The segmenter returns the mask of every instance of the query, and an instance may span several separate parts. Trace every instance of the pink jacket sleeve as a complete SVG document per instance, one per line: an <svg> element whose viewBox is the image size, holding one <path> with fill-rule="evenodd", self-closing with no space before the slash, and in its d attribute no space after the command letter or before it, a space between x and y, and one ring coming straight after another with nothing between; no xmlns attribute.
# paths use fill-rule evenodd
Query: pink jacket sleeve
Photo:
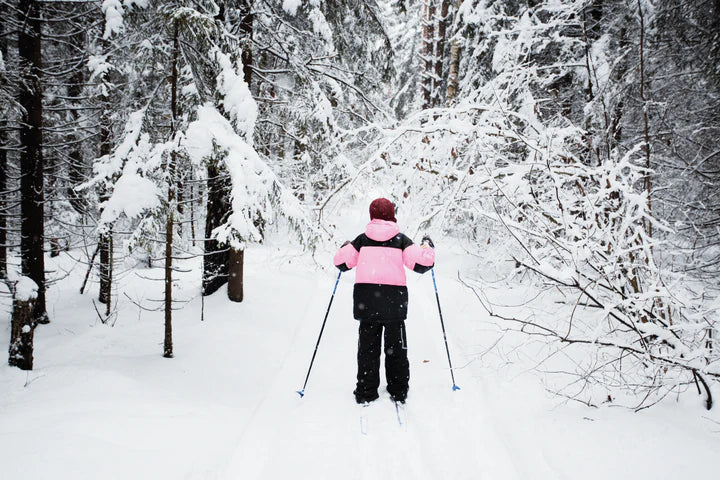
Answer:
<svg viewBox="0 0 720 480"><path fill-rule="evenodd" d="M353 268L357 265L358 261L359 253L354 247L351 242L340 248L334 257L334 265L343 271L346 271Z"/></svg>
<svg viewBox="0 0 720 480"><path fill-rule="evenodd" d="M428 247L424 248L416 244L412 244L403 250L403 260L406 267L419 273L424 273L434 266L435 254L434 250Z"/></svg>

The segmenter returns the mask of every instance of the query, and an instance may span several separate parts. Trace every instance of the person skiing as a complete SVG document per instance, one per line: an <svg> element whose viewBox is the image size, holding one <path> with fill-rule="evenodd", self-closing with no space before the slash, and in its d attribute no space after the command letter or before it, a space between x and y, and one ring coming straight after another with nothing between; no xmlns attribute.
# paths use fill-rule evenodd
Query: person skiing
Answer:
<svg viewBox="0 0 720 480"><path fill-rule="evenodd" d="M352 241L345 242L334 257L334 265L344 272L357 266L353 297L353 317L359 321L359 335L357 357L357 383L354 392L356 403L369 403L378 398L381 339L384 335L385 371L388 393L395 402L405 402L409 386L409 367L405 326L405 320L407 316L408 296L404 266L418 273L425 273L434 266L435 254L432 241L427 235L423 239L422 246L415 245L410 238L400 232L395 215L394 203L385 198L378 198L371 202L369 210L371 220L364 233L358 236Z"/></svg>

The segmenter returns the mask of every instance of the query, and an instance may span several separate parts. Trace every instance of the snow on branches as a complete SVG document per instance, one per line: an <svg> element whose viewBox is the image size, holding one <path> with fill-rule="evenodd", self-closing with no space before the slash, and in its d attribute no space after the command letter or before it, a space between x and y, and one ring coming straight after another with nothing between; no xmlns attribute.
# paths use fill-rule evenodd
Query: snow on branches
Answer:
<svg viewBox="0 0 720 480"><path fill-rule="evenodd" d="M492 237L502 237L505 255L519 271L529 272L537 285L563 294L557 301L569 304L567 315L546 315L541 305L528 305L533 314L525 316L486 301L482 303L504 329L513 328L547 343L552 352L560 352L571 364L548 369L569 381L552 389L568 397L594 404L629 393L625 403L639 409L693 385L704 395L708 409L713 401L709 381L720 379L720 357L715 333L718 328L717 309L686 275L672 267L672 247L665 240L675 232L651 207L649 181L655 170L648 167L648 139L641 134L622 144L607 136L611 124L595 131L597 121L612 116L599 93L609 92L599 87L583 88L588 80L587 65L591 62L599 68L593 72L607 81L607 56L601 52L608 39L598 35L598 46L584 49L581 20L588 1L546 2L534 8L517 6L517 12L505 9L507 2L480 2L464 8L464 21L469 34L465 67L469 69L458 84L461 92L452 108L431 108L413 114L393 128L377 128L373 142L362 152L367 159L343 185L356 185L356 190L386 184L407 216L419 219L409 230L433 228L465 237L481 250ZM551 365L554 356L551 352L546 360ZM586 62L584 55L596 55Z"/></svg>
<svg viewBox="0 0 720 480"><path fill-rule="evenodd" d="M297 201L281 184L273 172L260 158L253 148L235 130L232 125L210 102L198 107L197 120L189 125L183 144L193 162L199 166L210 157L221 157L231 179L231 202L232 210L226 223L213 232L213 237L222 243L227 243L237 250L244 250L247 243L260 243L264 236L261 225L273 223L278 214L287 218L292 224L303 227L300 231L304 233L309 224L302 209Z"/></svg>
<svg viewBox="0 0 720 480"><path fill-rule="evenodd" d="M134 6L141 8L145 8L148 4L148 0L104 0L101 7L103 13L105 17L105 27L103 39L107 40L112 36L121 32L124 27L124 21L123 16L126 10L128 10Z"/></svg>

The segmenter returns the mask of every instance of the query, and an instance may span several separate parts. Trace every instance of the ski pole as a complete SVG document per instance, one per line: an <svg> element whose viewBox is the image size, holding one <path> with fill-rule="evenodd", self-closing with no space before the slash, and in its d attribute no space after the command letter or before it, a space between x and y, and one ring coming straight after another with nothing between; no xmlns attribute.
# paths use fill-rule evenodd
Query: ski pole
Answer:
<svg viewBox="0 0 720 480"><path fill-rule="evenodd" d="M305 390L310 374L315 358L326 323L334 297L342 272L341 270L338 274L333 290L331 298L323 321L322 325L312 357L305 380L302 390L295 391L300 395L301 399L304 395Z"/></svg>
<svg viewBox="0 0 720 480"><path fill-rule="evenodd" d="M450 369L450 372L453 385L453 391L460 390L460 388L455 383L453 369L447 341L445 328L442 314L438 292L434 272L434 267L431 270L434 288L438 307L439 314L443 335L447 356Z"/></svg>

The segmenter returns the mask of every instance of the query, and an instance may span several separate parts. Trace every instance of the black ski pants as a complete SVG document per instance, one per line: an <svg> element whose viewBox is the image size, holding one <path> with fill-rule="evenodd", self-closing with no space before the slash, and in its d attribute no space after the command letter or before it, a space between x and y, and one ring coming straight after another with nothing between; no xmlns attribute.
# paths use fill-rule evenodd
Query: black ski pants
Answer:
<svg viewBox="0 0 720 480"><path fill-rule="evenodd" d="M384 335L385 371L388 392L396 399L405 400L409 386L409 363L407 353L407 345L404 321L394 321L372 320L374 321L360 321L357 360L358 365L357 382L355 393L357 401L371 401L378 398L378 389L380 385L380 362L381 340Z"/></svg>

